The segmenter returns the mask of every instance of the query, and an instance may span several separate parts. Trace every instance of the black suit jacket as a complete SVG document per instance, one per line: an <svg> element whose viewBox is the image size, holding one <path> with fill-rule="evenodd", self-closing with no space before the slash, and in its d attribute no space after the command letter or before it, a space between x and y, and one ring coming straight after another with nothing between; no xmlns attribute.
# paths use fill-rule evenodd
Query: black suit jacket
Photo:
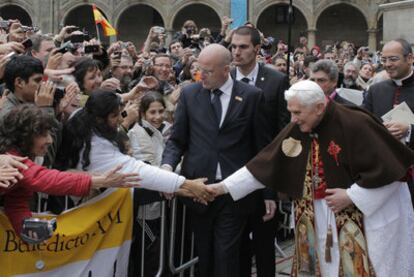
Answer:
<svg viewBox="0 0 414 277"><path fill-rule="evenodd" d="M387 80L371 85L368 90L362 106L366 109L371 112L380 119L385 114L389 111L393 109L394 105L394 98L398 87L392 80ZM403 81L403 85L399 89L400 91L399 96L398 103L406 102L410 108L414 113L414 74L411 77ZM412 129L409 146L412 149L414 149L414 125L412 125Z"/></svg>
<svg viewBox="0 0 414 277"><path fill-rule="evenodd" d="M259 69L256 80L255 85L263 91L264 100L260 109L259 117L263 125L263 139L259 149L261 149L271 142L277 135L290 121L290 115L287 109L287 103L284 98L284 93L289 87L289 79L286 75L270 67L263 64L259 64ZM267 188L263 190L263 199L275 199L277 194L270 189ZM231 71L231 75L234 80L236 79L236 67Z"/></svg>
<svg viewBox="0 0 414 277"><path fill-rule="evenodd" d="M263 91L264 100L262 103L261 111L263 112L262 119L267 120L266 128L267 142L263 147L272 141L277 135L290 121L290 115L287 109L287 104L284 98L284 93L289 87L289 81L287 75L277 71L270 67L263 64L259 64L259 69L255 85ZM232 69L231 74L232 78L236 80L236 69Z"/></svg>
<svg viewBox="0 0 414 277"><path fill-rule="evenodd" d="M209 90L203 88L200 83L188 85L183 90L178 103L171 135L166 144L161 164L170 164L174 169L184 156L180 173L187 178L192 179L206 176L211 184L215 181L217 164L220 163L222 178L224 179L245 165L257 152L262 139L261 125L257 113L262 100L262 93L259 89L235 80L228 109L221 127L219 127L211 103L211 98Z"/></svg>

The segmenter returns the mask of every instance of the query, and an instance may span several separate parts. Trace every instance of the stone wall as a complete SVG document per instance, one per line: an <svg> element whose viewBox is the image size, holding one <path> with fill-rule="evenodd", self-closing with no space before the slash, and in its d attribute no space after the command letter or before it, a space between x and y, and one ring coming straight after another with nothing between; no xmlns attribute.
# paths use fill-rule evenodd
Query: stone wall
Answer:
<svg viewBox="0 0 414 277"><path fill-rule="evenodd" d="M191 17L203 27L209 27L216 30L220 24L220 17L231 14L231 0L92 0L10 0L0 2L0 15L7 17L10 13L10 5L15 10L19 9L28 15L31 21L45 32L57 32L60 26L66 22L72 11L78 8L75 18L80 23L84 22L90 8L90 4L95 3L120 33L119 38L131 40L138 44L142 43L150 25L162 23L165 28L172 34L177 31L184 20ZM307 33L309 38L309 47L315 44L322 45L338 39L345 39L354 41L361 45L369 45L373 50L377 48L378 27L380 23L382 12L379 8L380 4L396 1L378 0L294 0L294 5L297 16L297 23L294 27L294 37L295 41L301 31ZM290 0L245 0L248 8L248 20L258 25L264 30L266 35L271 35L281 39L287 40L287 24L275 23L275 15L271 13L275 6L287 5ZM340 20L338 14L350 19L344 21ZM2 11L8 9L6 16ZM384 20L390 20L384 16ZM409 24L404 24L408 28Z"/></svg>

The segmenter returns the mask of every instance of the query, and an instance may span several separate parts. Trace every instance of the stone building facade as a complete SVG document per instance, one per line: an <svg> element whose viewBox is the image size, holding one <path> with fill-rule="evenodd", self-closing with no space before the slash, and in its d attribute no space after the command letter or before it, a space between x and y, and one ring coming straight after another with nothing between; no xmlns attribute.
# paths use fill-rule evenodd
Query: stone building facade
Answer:
<svg viewBox="0 0 414 277"><path fill-rule="evenodd" d="M92 16L91 4L95 3L98 7L118 31L118 39L134 41L140 48L150 27L154 25L164 26L170 35L179 30L183 22L187 19L192 19L201 27L208 27L217 32L220 27L220 18L225 15L232 16L231 4L232 0L86 0L2 0L0 4L0 15L4 18L19 18L23 23L28 25L33 24L40 27L43 32L56 33L63 24L74 24L84 28L93 34L96 32ZM382 39L382 12L378 5L396 1L376 0L293 0L294 10L293 45L301 33L308 36L309 46L318 45L323 46L343 40L351 41L359 45L368 45L373 51L380 46ZM290 0L238 0L246 1L247 9L246 19L257 25L264 34L278 39L287 40L287 6Z"/></svg>

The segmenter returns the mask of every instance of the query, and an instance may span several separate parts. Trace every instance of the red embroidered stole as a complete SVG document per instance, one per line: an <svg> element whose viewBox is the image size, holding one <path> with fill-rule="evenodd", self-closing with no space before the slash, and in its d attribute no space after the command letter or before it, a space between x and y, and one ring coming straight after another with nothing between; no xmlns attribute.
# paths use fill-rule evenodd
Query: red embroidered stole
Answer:
<svg viewBox="0 0 414 277"><path fill-rule="evenodd" d="M298 277L312 276L321 277L319 262L326 262L324 257L318 257L317 248L318 242L315 229L314 199L324 199L327 186L324 176L323 163L320 157L319 144L317 139L312 139L312 149L307 166L304 184L303 198L294 201L295 211L295 253L293 260L291 276ZM374 277L375 275L372 265L369 260L367 245L364 235L363 228L362 213L353 205L335 214L340 259L339 270L339 277L351 276L356 277ZM327 249L332 252L332 247ZM320 151L328 151L323 149Z"/></svg>

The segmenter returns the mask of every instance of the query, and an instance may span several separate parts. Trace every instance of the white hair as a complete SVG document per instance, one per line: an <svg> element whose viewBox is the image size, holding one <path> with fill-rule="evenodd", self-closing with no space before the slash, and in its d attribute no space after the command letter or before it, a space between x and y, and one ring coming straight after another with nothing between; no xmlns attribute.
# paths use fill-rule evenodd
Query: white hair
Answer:
<svg viewBox="0 0 414 277"><path fill-rule="evenodd" d="M298 99L301 104L305 106L309 106L320 103L325 103L325 96L323 91L318 84L312 81L308 80L303 80L305 81L300 81L291 86L288 90L285 91L285 100L288 101L294 98Z"/></svg>

